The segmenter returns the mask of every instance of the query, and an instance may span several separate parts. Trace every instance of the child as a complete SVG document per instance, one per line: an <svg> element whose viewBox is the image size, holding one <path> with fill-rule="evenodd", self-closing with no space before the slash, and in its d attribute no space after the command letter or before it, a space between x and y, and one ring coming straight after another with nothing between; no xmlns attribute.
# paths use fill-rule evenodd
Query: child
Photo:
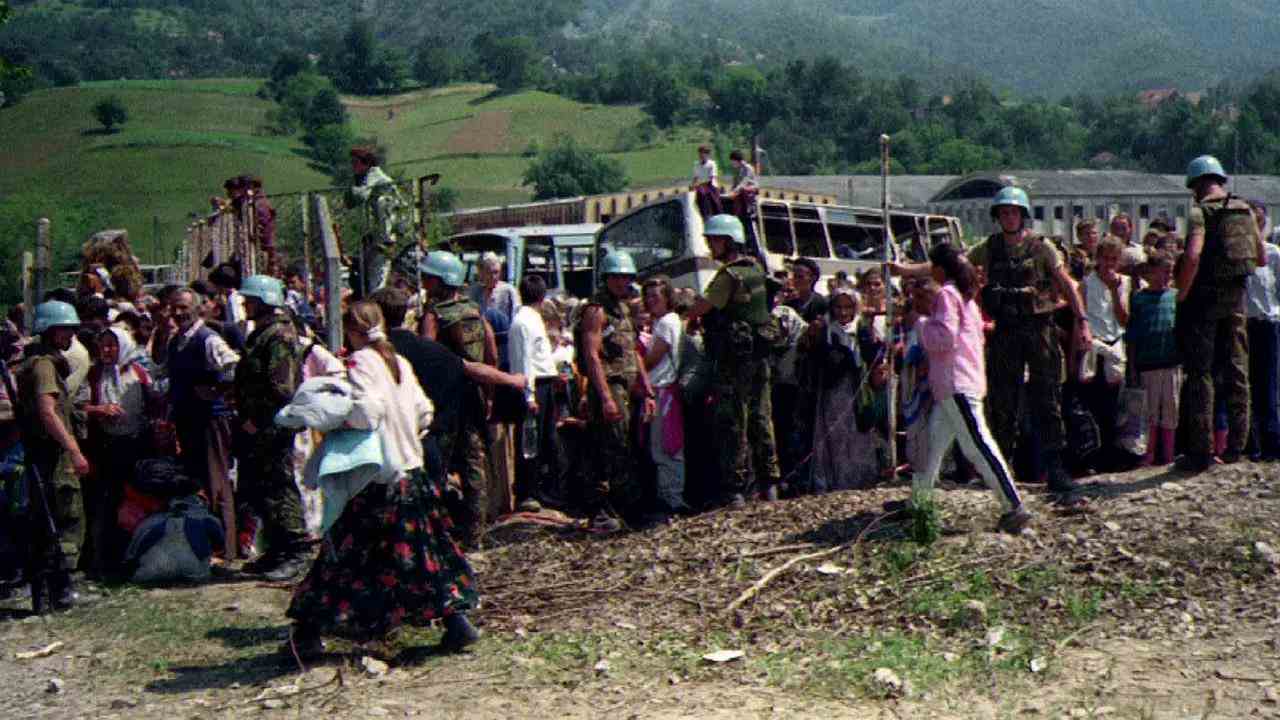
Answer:
<svg viewBox="0 0 1280 720"><path fill-rule="evenodd" d="M1173 462L1175 433L1178 423L1182 378L1174 330L1177 291L1169 286L1175 262L1172 253L1166 250L1153 250L1141 270L1148 287L1133 294L1131 315L1126 331L1126 338L1135 368L1146 392L1146 403L1150 429L1148 448L1142 464L1149 465L1156 461L1156 446L1160 447L1158 463L1164 465Z"/></svg>
<svg viewBox="0 0 1280 720"><path fill-rule="evenodd" d="M918 325L928 357L930 382L934 404L930 417L929 456L925 471L913 477L913 494L931 495L945 455L954 441L958 441L963 454L975 465L987 484L997 495L1004 511L997 524L997 530L1017 534L1031 521L1031 515L1023 506L1008 466L986 424L984 406L986 391L983 320L976 301L977 281L974 268L956 248L941 243L930 251L933 279L942 285L935 298L930 317L921 319Z"/></svg>
<svg viewBox="0 0 1280 720"><path fill-rule="evenodd" d="M1120 391L1125 375L1126 356L1124 346L1124 331L1129 318L1128 306L1131 284L1130 278L1119 273L1125 248L1119 238L1109 236L1099 245L1095 269L1086 275L1083 285L1083 291L1089 328L1093 338L1094 377L1081 388L1084 401L1098 423L1104 461L1116 436L1116 421Z"/></svg>

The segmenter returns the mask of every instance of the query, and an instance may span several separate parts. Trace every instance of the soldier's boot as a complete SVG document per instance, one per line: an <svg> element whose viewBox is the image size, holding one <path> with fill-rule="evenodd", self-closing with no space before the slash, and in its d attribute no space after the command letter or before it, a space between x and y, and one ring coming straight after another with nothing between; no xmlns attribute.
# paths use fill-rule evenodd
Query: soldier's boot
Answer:
<svg viewBox="0 0 1280 720"><path fill-rule="evenodd" d="M31 591L32 613L38 615L42 615L51 612L52 608L49 596L47 579L45 574L41 573L33 575L30 583Z"/></svg>
<svg viewBox="0 0 1280 720"><path fill-rule="evenodd" d="M278 561L272 567L264 568L261 572L265 580L272 582L284 582L296 579L304 572L308 564L307 555L297 548L280 554Z"/></svg>
<svg viewBox="0 0 1280 720"><path fill-rule="evenodd" d="M77 591L70 573L65 571L51 574L48 581L48 597L49 603L54 611L65 611L83 603L84 598Z"/></svg>
<svg viewBox="0 0 1280 720"><path fill-rule="evenodd" d="M1044 457L1044 464L1048 488L1051 496L1051 502L1063 509L1074 510L1084 509L1088 504L1088 500L1080 494L1079 486L1066 470L1062 463L1061 456L1058 451L1046 451Z"/></svg>

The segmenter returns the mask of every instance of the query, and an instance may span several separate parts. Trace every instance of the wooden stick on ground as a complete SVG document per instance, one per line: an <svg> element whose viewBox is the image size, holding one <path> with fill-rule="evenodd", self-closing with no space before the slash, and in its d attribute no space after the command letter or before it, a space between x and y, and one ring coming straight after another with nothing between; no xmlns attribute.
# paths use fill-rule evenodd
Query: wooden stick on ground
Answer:
<svg viewBox="0 0 1280 720"><path fill-rule="evenodd" d="M799 563L818 559L833 555L861 543L867 534L890 515L882 514L871 521L865 526L854 539L835 547L824 550L795 557L768 572L744 591L732 602L725 609L724 613L732 613L755 596L772 581Z"/></svg>

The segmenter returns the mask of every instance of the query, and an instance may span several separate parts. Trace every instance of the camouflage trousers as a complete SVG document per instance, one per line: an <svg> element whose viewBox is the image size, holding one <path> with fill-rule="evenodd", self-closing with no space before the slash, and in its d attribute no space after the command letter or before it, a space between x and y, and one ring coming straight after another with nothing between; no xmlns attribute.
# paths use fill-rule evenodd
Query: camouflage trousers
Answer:
<svg viewBox="0 0 1280 720"><path fill-rule="evenodd" d="M488 462L487 451L488 441L484 428L463 426L454 432L437 438L447 472L457 473L461 483L462 505L455 507L453 520L458 540L471 549L477 549L486 527L487 519Z"/></svg>
<svg viewBox="0 0 1280 720"><path fill-rule="evenodd" d="M28 577L34 579L44 574L63 571L70 572L76 569L86 533L85 511L80 480L72 469L69 458L60 449L50 452L30 451L31 466L36 472L30 474L30 511L28 523L31 534L28 562Z"/></svg>
<svg viewBox="0 0 1280 720"><path fill-rule="evenodd" d="M714 426L722 495L749 494L755 486L767 486L779 483L781 478L772 417L771 368L766 360L736 358L717 362L713 380L715 397Z"/></svg>
<svg viewBox="0 0 1280 720"><path fill-rule="evenodd" d="M1059 451L1065 447L1065 429L1062 411L1063 355L1051 317L1045 315L1013 320L999 320L987 344L988 413L992 431L1004 457L1014 458L1022 413L1029 412L1032 426L1041 439L1045 451ZM1025 408L1021 407L1020 393L1026 377Z"/></svg>
<svg viewBox="0 0 1280 720"><path fill-rule="evenodd" d="M1204 457L1213 453L1213 422L1215 398L1214 375L1219 372L1227 412L1229 433L1228 450L1242 452L1248 439L1250 413L1249 354L1245 315L1241 308L1225 313L1189 311L1187 303L1179 305L1176 323L1177 340L1183 360L1183 415L1188 424L1185 436L1189 454Z"/></svg>
<svg viewBox="0 0 1280 720"><path fill-rule="evenodd" d="M609 391L622 416L617 422L606 421L603 412L603 403L592 387L588 393L589 420L587 429L588 479L585 485L585 508L592 514L608 508L623 515L634 515L639 511L643 492L634 469L634 463L629 445L631 415L630 382L621 378L610 378L608 382Z"/></svg>
<svg viewBox="0 0 1280 720"><path fill-rule="evenodd" d="M293 474L293 448L296 432L273 428L260 431L243 439L238 464L236 496L238 500L260 518L268 552L274 554L291 554L305 552L308 543L303 515L301 496Z"/></svg>

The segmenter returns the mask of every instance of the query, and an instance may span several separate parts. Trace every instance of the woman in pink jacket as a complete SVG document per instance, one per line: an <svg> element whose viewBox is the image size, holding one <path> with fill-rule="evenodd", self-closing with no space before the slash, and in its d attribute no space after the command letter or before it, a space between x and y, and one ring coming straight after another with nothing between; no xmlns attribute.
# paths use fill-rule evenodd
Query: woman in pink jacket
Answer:
<svg viewBox="0 0 1280 720"><path fill-rule="evenodd" d="M1003 512L997 525L998 530L1017 534L1029 523L1031 515L1023 506L1009 467L987 425L984 410L986 390L983 319L975 299L978 289L976 270L954 246L942 244L934 247L930 254L933 278L941 286L935 298L930 316L919 319L918 330L928 357L930 386L934 402L929 422L929 456L924 472L915 474L913 481L913 496L931 494L946 453L957 440L962 452L976 467L988 486L998 496Z"/></svg>

